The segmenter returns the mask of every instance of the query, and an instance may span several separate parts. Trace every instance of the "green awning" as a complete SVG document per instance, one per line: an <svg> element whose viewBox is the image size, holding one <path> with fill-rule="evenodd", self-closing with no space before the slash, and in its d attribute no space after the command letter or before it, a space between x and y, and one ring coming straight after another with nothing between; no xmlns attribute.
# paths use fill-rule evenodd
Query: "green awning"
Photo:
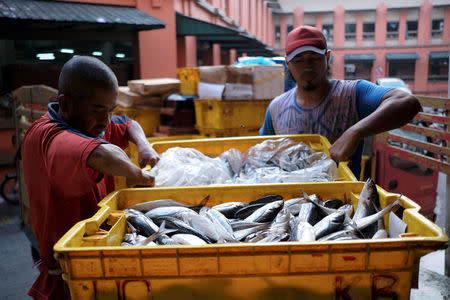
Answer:
<svg viewBox="0 0 450 300"><path fill-rule="evenodd" d="M33 39L52 40L105 40L112 41L133 39L138 31L164 28L166 23L136 8L124 6L56 1L24 0L0 0L0 39L25 40Z"/></svg>
<svg viewBox="0 0 450 300"><path fill-rule="evenodd" d="M345 54L344 56L344 60L347 61L357 61L376 60L376 56L373 54Z"/></svg>
<svg viewBox="0 0 450 300"><path fill-rule="evenodd" d="M415 60L420 59L420 57L417 53L413 52L408 52L410 53L387 53L386 55L386 59L389 60Z"/></svg>
<svg viewBox="0 0 450 300"><path fill-rule="evenodd" d="M448 59L449 57L449 52L445 51L441 51L443 52L430 52L429 54L429 58L432 59Z"/></svg>
<svg viewBox="0 0 450 300"><path fill-rule="evenodd" d="M176 28L177 36L196 36L198 42L205 42L211 44L217 43L221 45L221 48L228 49L235 49L239 53L247 52L253 55L270 56L279 56L273 49L256 38L249 35L244 31L220 25L194 18L176 12Z"/></svg>

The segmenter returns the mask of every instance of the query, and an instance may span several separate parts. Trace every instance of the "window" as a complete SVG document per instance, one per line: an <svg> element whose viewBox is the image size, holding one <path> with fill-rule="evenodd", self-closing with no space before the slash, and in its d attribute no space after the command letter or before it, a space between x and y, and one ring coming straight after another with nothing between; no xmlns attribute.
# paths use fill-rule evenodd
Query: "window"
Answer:
<svg viewBox="0 0 450 300"><path fill-rule="evenodd" d="M344 66L345 68L345 79L349 80L354 79L364 79L370 81L371 77L371 71L373 63L373 62L369 60L365 60L363 61L360 60L356 61L346 61Z"/></svg>
<svg viewBox="0 0 450 300"><path fill-rule="evenodd" d="M276 25L275 30L275 36L277 41L281 40L280 39L280 25Z"/></svg>
<svg viewBox="0 0 450 300"><path fill-rule="evenodd" d="M449 65L448 67L449 60L448 56L448 52L431 52L429 58L429 67L428 80L433 82L438 81L448 81Z"/></svg>
<svg viewBox="0 0 450 300"><path fill-rule="evenodd" d="M374 39L375 25L374 23L363 23L363 39L371 40Z"/></svg>
<svg viewBox="0 0 450 300"><path fill-rule="evenodd" d="M399 23L397 22L387 22L387 39L398 39L398 27Z"/></svg>
<svg viewBox="0 0 450 300"><path fill-rule="evenodd" d="M407 20L406 25L405 39L413 39L417 38L418 22L419 21L408 21Z"/></svg>
<svg viewBox="0 0 450 300"><path fill-rule="evenodd" d="M332 41L333 39L333 24L323 24L322 28L322 32L324 35L327 41Z"/></svg>
<svg viewBox="0 0 450 300"><path fill-rule="evenodd" d="M355 40L356 38L356 24L352 23L348 23L346 24L345 25L345 40Z"/></svg>
<svg viewBox="0 0 450 300"><path fill-rule="evenodd" d="M436 20L432 20L431 36L434 37L441 37L442 35L443 28L444 24L444 20L443 19L440 19Z"/></svg>
<svg viewBox="0 0 450 300"><path fill-rule="evenodd" d="M405 81L414 81L415 66L416 60L414 59L409 59L405 60L389 60L389 77L397 77L402 79Z"/></svg>
<svg viewBox="0 0 450 300"><path fill-rule="evenodd" d="M287 33L288 33L293 30L293 25L287 25Z"/></svg>

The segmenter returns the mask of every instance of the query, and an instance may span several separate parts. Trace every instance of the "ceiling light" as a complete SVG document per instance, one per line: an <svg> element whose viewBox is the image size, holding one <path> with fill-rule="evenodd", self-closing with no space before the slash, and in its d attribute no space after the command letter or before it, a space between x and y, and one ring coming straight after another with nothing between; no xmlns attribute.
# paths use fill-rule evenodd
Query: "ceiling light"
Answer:
<svg viewBox="0 0 450 300"><path fill-rule="evenodd" d="M74 50L73 49L64 48L60 49L61 54L62 53L66 53L73 54L74 52Z"/></svg>

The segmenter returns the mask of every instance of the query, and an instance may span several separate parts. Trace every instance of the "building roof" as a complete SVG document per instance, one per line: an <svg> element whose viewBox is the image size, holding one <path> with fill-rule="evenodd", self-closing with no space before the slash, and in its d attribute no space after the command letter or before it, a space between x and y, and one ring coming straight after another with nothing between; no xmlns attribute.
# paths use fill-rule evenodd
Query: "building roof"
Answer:
<svg viewBox="0 0 450 300"><path fill-rule="evenodd" d="M133 7L106 5L49 1L25 0L0 0L0 27L7 25L34 26L38 25L45 28L45 25L55 27L73 25L89 25L97 27L118 27L131 29L136 31L163 28L167 24L140 10Z"/></svg>
<svg viewBox="0 0 450 300"><path fill-rule="evenodd" d="M177 12L176 15L176 30L178 36L196 36L198 42L203 43L212 44L216 43L220 44L222 48L227 49L235 48L238 53L242 53L244 52L250 55L273 56L278 56L278 54L270 47L255 37L248 34L245 31L220 25L187 16Z"/></svg>

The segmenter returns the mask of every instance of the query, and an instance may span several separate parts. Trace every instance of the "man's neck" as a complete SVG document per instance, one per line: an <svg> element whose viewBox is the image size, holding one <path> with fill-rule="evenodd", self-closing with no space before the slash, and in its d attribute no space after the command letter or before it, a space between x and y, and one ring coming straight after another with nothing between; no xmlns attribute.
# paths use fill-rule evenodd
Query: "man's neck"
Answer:
<svg viewBox="0 0 450 300"><path fill-rule="evenodd" d="M319 104L324 98L328 93L331 86L331 82L327 79L320 84L314 90L310 91L305 90L300 87L297 88L296 99L297 102L302 108L309 109L313 108Z"/></svg>

